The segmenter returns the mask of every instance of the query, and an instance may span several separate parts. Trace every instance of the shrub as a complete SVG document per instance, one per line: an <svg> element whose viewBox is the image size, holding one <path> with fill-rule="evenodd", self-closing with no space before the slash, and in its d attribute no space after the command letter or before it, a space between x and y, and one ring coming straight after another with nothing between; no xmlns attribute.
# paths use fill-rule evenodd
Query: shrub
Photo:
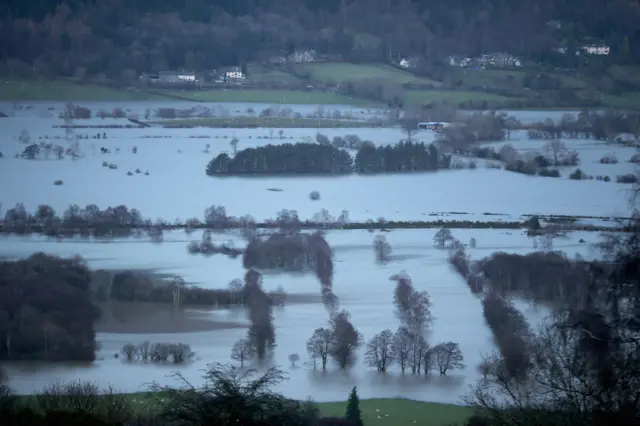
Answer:
<svg viewBox="0 0 640 426"><path fill-rule="evenodd" d="M520 160L515 160L517 161L510 162L505 166L505 170L528 175L535 175L537 170L537 166L535 162L527 162Z"/></svg>
<svg viewBox="0 0 640 426"><path fill-rule="evenodd" d="M631 157L629 161L633 163L640 164L640 153L636 153ZM0 154L0 159L2 156L0 152Z"/></svg>
<svg viewBox="0 0 640 426"><path fill-rule="evenodd" d="M59 186L63 185L63 181L61 180L56 180L54 183L54 185Z"/></svg>
<svg viewBox="0 0 640 426"><path fill-rule="evenodd" d="M90 109L78 106L76 106L72 112L73 118L80 119L90 119L91 117L91 113Z"/></svg>
<svg viewBox="0 0 640 426"><path fill-rule="evenodd" d="M558 170L554 169L546 169L542 168L538 173L539 176L546 177L556 177L554 178L560 177L560 173Z"/></svg>
<svg viewBox="0 0 640 426"><path fill-rule="evenodd" d="M608 176L604 176L603 181L606 182L610 182L611 180L612 179Z"/></svg>
<svg viewBox="0 0 640 426"><path fill-rule="evenodd" d="M569 175L569 178L573 180L582 180L587 178L587 175L579 169L577 169Z"/></svg>
<svg viewBox="0 0 640 426"><path fill-rule="evenodd" d="M113 164L109 164L108 167L113 170L117 169L118 168L117 165Z"/></svg>
<svg viewBox="0 0 640 426"><path fill-rule="evenodd" d="M127 176L131 176L134 174L130 171L128 171L127 174Z"/></svg>
<svg viewBox="0 0 640 426"><path fill-rule="evenodd" d="M468 164L468 168L471 169L477 169L477 163L475 161L471 160Z"/></svg>
<svg viewBox="0 0 640 426"><path fill-rule="evenodd" d="M102 164L103 167L109 167L109 163L105 161L103 161Z"/></svg>
<svg viewBox="0 0 640 426"><path fill-rule="evenodd" d="M142 173L141 172L141 171L138 167L136 170L135 168L135 173L138 174Z"/></svg>
<svg viewBox="0 0 640 426"><path fill-rule="evenodd" d="M147 171L145 171L144 175L147 176L149 176L149 172Z"/></svg>
<svg viewBox="0 0 640 426"><path fill-rule="evenodd" d="M608 154L604 156L598 161L602 164L617 164L618 162L618 160L615 154Z"/></svg>
<svg viewBox="0 0 640 426"><path fill-rule="evenodd" d="M633 184L638 182L638 178L635 174L629 173L627 174L621 175L617 175L616 180L618 183Z"/></svg>
<svg viewBox="0 0 640 426"><path fill-rule="evenodd" d="M310 199L316 201L320 199L320 195L318 191L312 191L309 196Z"/></svg>

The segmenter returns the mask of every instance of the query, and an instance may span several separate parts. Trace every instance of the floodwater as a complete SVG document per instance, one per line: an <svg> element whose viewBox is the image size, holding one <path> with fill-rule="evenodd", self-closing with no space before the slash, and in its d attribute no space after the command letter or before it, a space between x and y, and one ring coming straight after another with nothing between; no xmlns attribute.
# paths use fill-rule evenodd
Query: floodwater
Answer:
<svg viewBox="0 0 640 426"><path fill-rule="evenodd" d="M392 303L394 283L388 277L404 269L410 275L417 289L429 291L435 323L427 338L432 345L445 341L458 341L464 353L467 369L452 372L448 377L402 375L396 366L383 376L363 364L363 350L359 351L357 364L349 371L341 372L332 364L327 372L314 371L306 362L305 343L316 328L327 326L329 315L320 301L308 301L274 309L277 345L273 361L287 373L288 379L274 390L299 400L309 397L319 402L344 400L352 386L357 385L362 398L400 396L420 400L457 403L478 378L476 367L482 355L493 351L492 335L484 322L480 300L473 296L464 282L446 263L447 252L433 248L432 241L435 230L396 230L385 234L393 249L395 260L385 265L375 264L372 243L375 234L364 231L331 231L326 238L335 251L334 291L340 299L341 308L349 310L353 323L366 340L386 328L394 330L399 326ZM100 350L95 363L9 363L10 386L20 393L31 393L57 380L86 380L127 392L144 391L151 382L179 385L167 375L178 369L188 380L197 385L206 365L215 362L228 363L231 345L246 334L247 315L243 309L187 310L175 313L170 307L121 305L108 312L121 323L133 322L138 325L124 333L109 325L109 317L97 325ZM187 281L211 288L224 288L231 279L244 276L241 260L218 256L207 258L189 255L185 250L184 233L167 234L166 242L158 246L144 241L120 240L116 243L75 242L47 243L41 238L0 238L0 257L21 257L40 250L64 256L81 253L92 268L133 268L137 261L142 268L159 268L163 273L180 275ZM186 342L196 353L199 359L187 366L129 364L113 357L124 344L143 342ZM464 242L476 237L479 246L470 250L471 258L478 259L499 250L520 253L532 251L532 243L520 231L474 230L453 230L454 236ZM282 286L286 292L318 297L321 286L312 274L264 274L264 289L270 291ZM555 248L571 255L579 253L588 258L594 256L589 244L597 241L599 235L592 233L573 233L568 238L555 240ZM544 317L544 309L516 303L534 326ZM290 353L298 353L302 361L292 368L287 360ZM235 239L233 235L218 236L219 239Z"/></svg>

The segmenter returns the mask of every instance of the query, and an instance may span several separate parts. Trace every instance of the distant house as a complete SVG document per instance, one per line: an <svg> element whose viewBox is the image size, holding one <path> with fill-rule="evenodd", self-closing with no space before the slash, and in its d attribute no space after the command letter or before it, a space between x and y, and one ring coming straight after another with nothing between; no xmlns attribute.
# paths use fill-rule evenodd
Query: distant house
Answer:
<svg viewBox="0 0 640 426"><path fill-rule="evenodd" d="M490 54L484 54L474 60L481 65L486 67L507 68L514 68L522 66L521 60L512 55L505 53L494 53Z"/></svg>
<svg viewBox="0 0 640 426"><path fill-rule="evenodd" d="M315 50L311 49L307 50L296 51L288 56L288 62L299 63L312 62L316 60L317 55Z"/></svg>
<svg viewBox="0 0 640 426"><path fill-rule="evenodd" d="M243 73L241 68L236 66L237 67L232 67L223 69L221 73L221 77L223 81L240 81L246 79L246 75Z"/></svg>
<svg viewBox="0 0 640 426"><path fill-rule="evenodd" d="M581 47L581 50L586 53L592 55L609 55L610 53L610 46L608 46L604 44L598 44L588 44Z"/></svg>
<svg viewBox="0 0 640 426"><path fill-rule="evenodd" d="M150 84L173 85L198 84L199 81L195 73L191 72L173 71L161 71L154 74L143 74L139 79L144 80Z"/></svg>
<svg viewBox="0 0 640 426"><path fill-rule="evenodd" d="M282 64L287 62L287 57L285 56L273 56L269 58L269 62L272 64Z"/></svg>
<svg viewBox="0 0 640 426"><path fill-rule="evenodd" d="M403 68L408 69L413 69L418 67L419 59L420 58L404 58L397 64Z"/></svg>
<svg viewBox="0 0 640 426"><path fill-rule="evenodd" d="M457 67L467 67L471 65L472 59L473 58L458 55L454 55L447 58L447 61L450 66Z"/></svg>

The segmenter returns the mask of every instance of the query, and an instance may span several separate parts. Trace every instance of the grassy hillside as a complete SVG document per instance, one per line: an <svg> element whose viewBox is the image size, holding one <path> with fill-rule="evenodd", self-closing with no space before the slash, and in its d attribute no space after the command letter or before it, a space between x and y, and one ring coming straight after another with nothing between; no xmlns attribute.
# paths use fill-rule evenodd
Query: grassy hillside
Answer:
<svg viewBox="0 0 640 426"><path fill-rule="evenodd" d="M466 108L581 108L597 100L606 107L640 109L640 67L614 65L601 74L588 77L575 73L555 71L543 72L557 84L550 89L531 85L531 79L543 74L535 69L501 70L447 68L440 73L440 81L419 76L386 64L359 64L340 62L317 62L277 68L249 64L249 82L254 83L252 88L217 89L193 91L160 89L151 93L138 90L115 89L91 84L75 84L69 81L40 81L0 80L0 100L71 100L76 101L103 100L180 99L207 102L254 102L274 104L345 104L363 106L375 106L385 102L346 96L330 90L332 86L348 82L388 86L380 90L385 93L389 88L387 83L395 84L392 95L403 100L405 104L423 105L428 103L447 102ZM308 85L325 85L330 89L324 92L300 90ZM429 85L434 89L398 88L406 84ZM270 89L271 84L281 89ZM612 85L616 90L606 89Z"/></svg>
<svg viewBox="0 0 640 426"><path fill-rule="evenodd" d="M309 74L312 79L325 83L332 83L336 84L350 81L354 82L368 80L382 80L392 82L399 84L413 83L418 84L427 84L438 86L442 83L433 80L416 76L406 71L399 69L387 64L359 64L340 62L329 62L321 63L314 63L298 64L294 66L295 71L304 74Z"/></svg>

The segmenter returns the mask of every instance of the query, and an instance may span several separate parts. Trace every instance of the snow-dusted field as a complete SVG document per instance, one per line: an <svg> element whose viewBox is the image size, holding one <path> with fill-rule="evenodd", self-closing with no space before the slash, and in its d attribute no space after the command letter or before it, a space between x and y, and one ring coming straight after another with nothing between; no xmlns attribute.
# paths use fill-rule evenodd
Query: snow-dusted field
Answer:
<svg viewBox="0 0 640 426"><path fill-rule="evenodd" d="M318 131L329 136L355 134L379 144L395 143L406 135L399 129L283 129L283 140L279 139L278 132L267 129L80 129L77 133L91 135L106 133L107 139L82 139L81 146L84 157L76 161L51 159L33 161L13 158L25 147L16 140L22 129L28 129L32 142L64 136L64 129L53 129L52 125L61 122L56 118L4 118L0 150L5 155L0 161L0 180L7 183L0 190L0 201L5 209L22 201L31 212L40 204L49 204L61 213L71 204L81 205L95 204L102 208L123 204L141 211L144 217L169 219L202 217L204 210L212 204L225 206L229 215L240 216L249 214L258 220L272 218L283 208L297 210L301 219L309 219L324 207L334 216L347 209L352 220L361 221L383 217L388 220L435 220L453 212L465 213L451 218L462 220L488 220L485 213L499 213L505 216L490 219L519 220L521 214L546 214L592 216L626 216L628 209L626 193L630 186L613 183L532 177L496 170L450 170L433 173L402 175L293 178L212 178L205 175L205 165L218 153L231 151L230 140L234 137L239 139L238 149L270 143L295 142L314 137ZM426 142L433 141L434 134L422 131L415 137ZM320 201L311 201L307 195L316 189L321 195ZM113 170L102 166L103 161L116 164L119 169ZM100 155L100 146L111 150L110 154ZM63 186L53 186L55 180L63 180ZM138 168L143 173L126 176ZM612 170L623 164L607 166ZM209 153L204 153L207 143L210 147ZM137 155L131 152L137 146Z"/></svg>
<svg viewBox="0 0 640 426"><path fill-rule="evenodd" d="M403 270L410 274L417 289L429 291L433 304L432 312L436 318L432 332L428 338L431 343L453 340L460 343L468 368L445 378L403 377L395 367L384 378L362 364L362 350L357 366L347 373L338 373L334 367L324 375L305 366L289 370L287 358L290 353L298 353L305 359L305 343L315 328L327 325L328 316L322 304L288 306L275 312L277 347L274 360L288 371L290 378L277 389L286 395L301 399L311 395L316 401L343 400L351 387L356 384L362 397L393 397L397 395L422 400L459 403L459 398L477 378L476 366L482 356L493 349L491 333L484 322L480 301L473 296L464 282L447 264L445 251L434 249L432 241L435 230L397 230L385 234L399 260L383 265L375 264L372 246L373 234L363 231L331 231L326 238L335 252L334 292L340 297L341 307L351 312L353 322L366 339L387 328L394 330L399 326L392 307L393 283L388 276ZM77 240L60 243L49 242L41 237L13 237L0 240L0 257L25 256L37 249L66 256L78 253L84 256L92 268L160 268L163 272L179 274L189 281L213 288L225 286L231 279L242 277L244 272L240 259L231 260L223 256L204 257L188 255L185 248L188 240L201 238L198 232L189 237L178 231L167 233L164 244L154 245L145 240L122 240L101 244ZM27 393L52 382L55 378L91 380L127 391L144 390L143 384L153 381L171 384L166 375L173 367L125 365L112 357L124 343L144 340L182 342L189 343L201 358L193 365L179 369L196 384L205 364L213 362L228 362L231 345L246 332L241 329L235 329L172 335L146 335L98 334L102 347L98 360L91 366L65 365L49 366L9 365L11 384L18 392ZM477 248L469 251L472 258L478 259L497 251L524 253L532 250L532 242L519 231L454 230L454 236L466 243L472 236L478 240ZM280 285L288 292L318 294L321 286L313 275L266 274L264 278L265 289L274 290ZM595 254L591 247L598 238L596 233L571 233L568 238L555 240L555 248L572 256L578 252L588 258ZM544 310L518 302L519 307L534 325L544 316ZM236 320L245 316L242 312L218 311L207 315ZM232 235L217 234L214 238L221 241L232 240L242 243Z"/></svg>

